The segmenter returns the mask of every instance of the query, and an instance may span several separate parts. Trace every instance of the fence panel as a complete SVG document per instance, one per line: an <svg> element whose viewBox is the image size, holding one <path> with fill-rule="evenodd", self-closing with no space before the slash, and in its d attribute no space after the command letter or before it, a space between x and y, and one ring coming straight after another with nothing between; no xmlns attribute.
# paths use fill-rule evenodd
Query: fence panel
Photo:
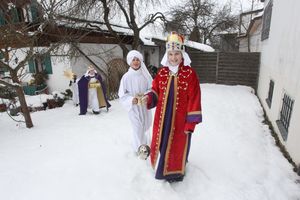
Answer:
<svg viewBox="0 0 300 200"><path fill-rule="evenodd" d="M190 50L188 52L191 58L192 62L192 66L196 71L200 79L200 83L216 83L230 85L245 85L257 89L259 68L260 62L260 53L234 52L202 52Z"/></svg>

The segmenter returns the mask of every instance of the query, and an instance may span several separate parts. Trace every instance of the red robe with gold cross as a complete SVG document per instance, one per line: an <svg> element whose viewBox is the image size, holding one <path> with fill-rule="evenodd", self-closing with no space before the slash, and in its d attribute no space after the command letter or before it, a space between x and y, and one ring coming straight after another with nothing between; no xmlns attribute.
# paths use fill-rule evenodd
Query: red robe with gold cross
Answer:
<svg viewBox="0 0 300 200"><path fill-rule="evenodd" d="M202 120L201 105L201 94L199 82L196 72L189 66L184 66L182 61L176 74L172 74L168 67L162 67L153 81L152 86L152 92L148 93L148 98L147 107L150 109L156 106L156 110L154 119L152 140L151 145L151 163L153 167L157 166L162 169L162 179L177 174L184 175L185 168L189 147L189 135L184 132L193 132L196 124L200 123Z"/></svg>

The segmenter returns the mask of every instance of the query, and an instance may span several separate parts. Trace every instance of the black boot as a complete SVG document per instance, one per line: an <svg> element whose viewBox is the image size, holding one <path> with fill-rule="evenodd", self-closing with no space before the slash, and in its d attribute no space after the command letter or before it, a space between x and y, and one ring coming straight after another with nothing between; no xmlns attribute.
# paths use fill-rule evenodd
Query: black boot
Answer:
<svg viewBox="0 0 300 200"><path fill-rule="evenodd" d="M183 181L184 175L180 175L180 176L173 178L168 179L166 180L170 183L176 182L180 182Z"/></svg>
<svg viewBox="0 0 300 200"><path fill-rule="evenodd" d="M92 113L93 111L93 114L97 115L100 114L100 111L94 111L93 109Z"/></svg>

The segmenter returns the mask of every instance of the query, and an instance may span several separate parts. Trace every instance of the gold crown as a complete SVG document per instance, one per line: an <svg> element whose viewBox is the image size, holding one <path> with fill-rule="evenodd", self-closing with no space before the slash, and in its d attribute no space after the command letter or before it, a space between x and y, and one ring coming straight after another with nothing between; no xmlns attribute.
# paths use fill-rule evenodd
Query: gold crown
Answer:
<svg viewBox="0 0 300 200"><path fill-rule="evenodd" d="M182 51L184 50L184 36L179 34L175 32L171 32L171 34L167 37L166 50L169 51L173 50Z"/></svg>
<svg viewBox="0 0 300 200"><path fill-rule="evenodd" d="M171 33L167 38L167 42L175 42L183 44L184 42L184 36L179 34L176 32L171 32Z"/></svg>

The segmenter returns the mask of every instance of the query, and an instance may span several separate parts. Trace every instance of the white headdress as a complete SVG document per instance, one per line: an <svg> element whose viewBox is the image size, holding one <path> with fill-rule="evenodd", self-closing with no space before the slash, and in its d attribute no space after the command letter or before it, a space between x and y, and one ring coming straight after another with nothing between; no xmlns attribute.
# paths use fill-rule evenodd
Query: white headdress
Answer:
<svg viewBox="0 0 300 200"><path fill-rule="evenodd" d="M151 84L152 86L152 78L147 68L146 67L145 63L144 65L143 57L141 53L135 50L131 50L127 55L127 63L129 66L134 58L138 58L139 59L141 63L141 68L139 69L143 72L142 73L147 80L150 86Z"/></svg>

